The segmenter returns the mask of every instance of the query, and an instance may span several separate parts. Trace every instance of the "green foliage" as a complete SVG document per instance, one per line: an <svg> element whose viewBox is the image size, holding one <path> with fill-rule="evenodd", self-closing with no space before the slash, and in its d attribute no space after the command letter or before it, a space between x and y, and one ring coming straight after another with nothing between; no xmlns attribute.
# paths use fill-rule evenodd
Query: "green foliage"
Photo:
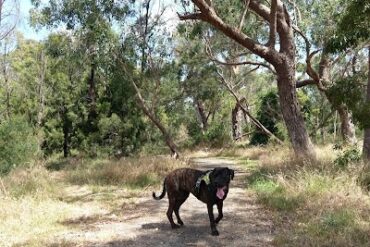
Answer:
<svg viewBox="0 0 370 247"><path fill-rule="evenodd" d="M276 135L281 136L278 130L277 124L280 118L280 109L278 101L278 97L276 92L271 91L261 96L261 101L259 106L257 112L256 118L272 133ZM255 128L251 138L250 144L255 145L263 144L267 144L268 140L269 140L269 136L264 133L259 129Z"/></svg>
<svg viewBox="0 0 370 247"><path fill-rule="evenodd" d="M29 162L34 158L35 158L38 150L38 145L36 137L33 134L33 129L29 125L25 119L21 117L14 117L14 118L4 121L0 123L0 175L8 173L12 169L16 167L25 165Z"/></svg>
<svg viewBox="0 0 370 247"><path fill-rule="evenodd" d="M359 73L352 76L349 76L338 81L329 88L327 92L328 94L333 100L332 102L334 106L339 106L340 104L344 104L352 111L354 120L360 124L360 127L370 127L370 106L369 102L366 102L364 95L364 87L363 83L367 80L366 75L362 73Z"/></svg>
<svg viewBox="0 0 370 247"><path fill-rule="evenodd" d="M272 180L268 179L257 179L251 184L252 188L256 191L258 200L262 203L273 209L280 211L289 211L293 210L297 208L301 202L300 198L295 196L289 195L288 194L284 187L280 185Z"/></svg>
<svg viewBox="0 0 370 247"><path fill-rule="evenodd" d="M327 49L331 52L335 52L342 51L346 49L351 47L355 47L364 42L368 41L370 38L370 23L369 19L370 13L370 2L361 0L351 0L346 2L346 9L342 13L337 15L337 26L334 34L329 41Z"/></svg>
<svg viewBox="0 0 370 247"><path fill-rule="evenodd" d="M337 231L354 224L354 213L348 210L337 210L339 211L331 212L323 216L322 223L322 227L327 229L325 230Z"/></svg>
<svg viewBox="0 0 370 247"><path fill-rule="evenodd" d="M217 124L212 124L206 131L205 135L205 140L206 142L211 144L211 146L216 147L222 147L229 142L230 142L231 139L229 134L226 128L225 124L221 123Z"/></svg>
<svg viewBox="0 0 370 247"><path fill-rule="evenodd" d="M350 147L352 148L348 148L342 151L334 161L334 164L341 168L344 168L348 166L349 164L359 162L361 159L361 154L359 150L355 147Z"/></svg>
<svg viewBox="0 0 370 247"><path fill-rule="evenodd" d="M230 138L229 132L226 128L225 124L219 123L215 123L211 124L203 133L198 123L194 121L194 122L189 123L187 127L188 133L191 138L192 142L193 142L192 145L205 144L207 144L213 147L221 147L230 142L231 140L231 136Z"/></svg>

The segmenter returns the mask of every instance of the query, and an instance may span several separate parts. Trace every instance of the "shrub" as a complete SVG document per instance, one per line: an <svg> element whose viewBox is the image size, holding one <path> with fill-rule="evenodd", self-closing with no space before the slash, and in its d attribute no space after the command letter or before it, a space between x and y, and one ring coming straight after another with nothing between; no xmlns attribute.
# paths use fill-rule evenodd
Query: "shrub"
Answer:
<svg viewBox="0 0 370 247"><path fill-rule="evenodd" d="M204 144L208 144L213 147L221 147L225 144L230 143L231 139L229 132L226 125L222 122L218 123L214 123L210 124L206 131L203 134L197 122L191 122L187 127L188 133L191 138L193 142L193 145L197 145L202 143Z"/></svg>
<svg viewBox="0 0 370 247"><path fill-rule="evenodd" d="M33 134L33 130L29 125L23 118L19 117L15 117L15 118L7 120L1 123L0 124L0 174L7 174L12 168L23 165L30 161L34 158L36 154L38 149L38 145L36 137Z"/></svg>
<svg viewBox="0 0 370 247"><path fill-rule="evenodd" d="M277 136L282 137L277 125L279 120L281 119L280 108L278 101L278 97L276 92L271 91L266 94L262 96L261 101L259 108L257 112L257 119L272 133ZM264 133L259 129L255 128L251 138L250 144L255 145L263 144L267 144L268 140L269 140L269 136Z"/></svg>
<svg viewBox="0 0 370 247"><path fill-rule="evenodd" d="M352 163L360 161L361 157L360 152L356 147L352 147L350 148L345 150L334 160L334 164L342 168L348 167L347 166L351 163Z"/></svg>

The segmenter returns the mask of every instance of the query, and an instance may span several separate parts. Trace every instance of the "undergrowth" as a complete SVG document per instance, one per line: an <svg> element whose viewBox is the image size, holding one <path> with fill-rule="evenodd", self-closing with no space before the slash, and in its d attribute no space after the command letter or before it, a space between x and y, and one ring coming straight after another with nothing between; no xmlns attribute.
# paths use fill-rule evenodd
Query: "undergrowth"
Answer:
<svg viewBox="0 0 370 247"><path fill-rule="evenodd" d="M239 160L251 173L247 180L248 188L256 193L259 202L275 212L274 217L277 233L273 243L277 246L369 246L370 240L370 199L368 191L364 185L368 185L369 169L359 160L357 152L354 148L342 151L333 151L332 146L325 146L317 149L318 158L314 163L295 159L293 155L288 149L272 147L248 149L244 151L232 151L239 154Z"/></svg>
<svg viewBox="0 0 370 247"><path fill-rule="evenodd" d="M170 171L177 168L192 165L182 161L174 160L168 157L160 156L128 158L118 160L98 159L83 159L78 157L67 159L54 158L46 162L39 162L27 168L21 167L14 169L7 175L0 178L0 246L47 246L51 244L57 246L64 245L64 239L54 239L54 236L60 236L83 223L87 219L104 217L108 214L119 215L122 211L122 207L134 206L131 198L143 193L150 194L147 188L160 185L165 175ZM108 239L113 237L109 234L100 237Z"/></svg>

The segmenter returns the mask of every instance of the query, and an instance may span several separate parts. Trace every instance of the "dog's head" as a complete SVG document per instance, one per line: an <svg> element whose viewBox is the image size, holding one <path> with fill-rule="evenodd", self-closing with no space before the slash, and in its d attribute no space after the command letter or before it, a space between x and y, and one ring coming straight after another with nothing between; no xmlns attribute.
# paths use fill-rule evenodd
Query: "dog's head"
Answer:
<svg viewBox="0 0 370 247"><path fill-rule="evenodd" d="M221 168L217 168L213 169L209 176L211 184L216 188L216 196L220 199L224 199L226 193L227 193L230 181L234 178L234 170L230 169L226 167L219 167Z"/></svg>

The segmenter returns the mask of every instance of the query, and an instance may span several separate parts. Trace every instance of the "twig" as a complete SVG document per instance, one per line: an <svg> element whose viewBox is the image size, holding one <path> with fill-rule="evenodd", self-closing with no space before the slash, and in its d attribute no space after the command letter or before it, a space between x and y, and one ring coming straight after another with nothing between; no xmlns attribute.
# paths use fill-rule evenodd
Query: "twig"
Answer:
<svg viewBox="0 0 370 247"><path fill-rule="evenodd" d="M6 197L8 195L7 191L4 185L1 177L0 176L0 181L2 188L3 191Z"/></svg>

